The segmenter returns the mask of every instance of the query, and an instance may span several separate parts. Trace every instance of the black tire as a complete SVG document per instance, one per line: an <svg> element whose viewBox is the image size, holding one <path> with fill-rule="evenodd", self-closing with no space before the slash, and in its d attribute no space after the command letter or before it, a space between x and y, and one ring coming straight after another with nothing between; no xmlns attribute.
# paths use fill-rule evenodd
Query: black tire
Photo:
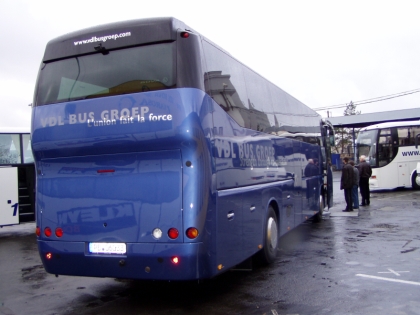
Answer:
<svg viewBox="0 0 420 315"><path fill-rule="evenodd" d="M420 185L418 185L416 181L417 175L417 171L414 171L414 172L411 179L412 183L412 188L416 190L419 190L420 189Z"/></svg>
<svg viewBox="0 0 420 315"><path fill-rule="evenodd" d="M263 248L258 252L257 256L258 262L264 265L271 264L275 259L277 254L278 248L279 231L278 227L278 223L276 214L273 208L269 206L265 223L264 229L264 233Z"/></svg>

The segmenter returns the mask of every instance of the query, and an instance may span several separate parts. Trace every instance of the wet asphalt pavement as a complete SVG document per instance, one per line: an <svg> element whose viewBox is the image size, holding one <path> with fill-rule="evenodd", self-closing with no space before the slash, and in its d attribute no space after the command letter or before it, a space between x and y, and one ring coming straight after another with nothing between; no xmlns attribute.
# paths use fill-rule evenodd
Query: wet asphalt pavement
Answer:
<svg viewBox="0 0 420 315"><path fill-rule="evenodd" d="M353 213L341 213L345 206L343 195L338 186L339 173L335 173L335 205L319 224L308 221L281 239L277 261L272 266L255 268L251 271L231 271L211 280L199 282L155 282L61 276L57 278L44 271L36 248L35 223L29 223L0 229L0 314L14 315L125 314L169 314L173 315L184 314L332 314L420 314L420 192L409 189L371 192L371 205Z"/></svg>

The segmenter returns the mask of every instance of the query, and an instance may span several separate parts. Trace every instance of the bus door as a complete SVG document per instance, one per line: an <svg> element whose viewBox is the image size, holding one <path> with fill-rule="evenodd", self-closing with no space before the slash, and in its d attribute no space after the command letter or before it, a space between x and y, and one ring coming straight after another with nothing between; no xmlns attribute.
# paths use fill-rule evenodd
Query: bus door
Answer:
<svg viewBox="0 0 420 315"><path fill-rule="evenodd" d="M0 167L0 177L2 180L2 186L0 190L0 226L8 225L19 224L19 214L18 191L18 173L17 175L18 167Z"/></svg>

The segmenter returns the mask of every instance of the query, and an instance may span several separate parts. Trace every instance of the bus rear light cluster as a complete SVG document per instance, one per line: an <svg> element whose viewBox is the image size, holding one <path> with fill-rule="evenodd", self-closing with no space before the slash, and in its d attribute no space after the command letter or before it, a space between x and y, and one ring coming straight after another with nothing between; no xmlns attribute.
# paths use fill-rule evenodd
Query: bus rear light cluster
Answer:
<svg viewBox="0 0 420 315"><path fill-rule="evenodd" d="M59 227L55 229L55 236L59 238L61 238L63 236L64 232L62 228ZM52 235L52 229L50 227L46 227L44 230L44 235L47 237L51 237ZM36 234L38 237L41 236L41 229L40 227L36 227Z"/></svg>
<svg viewBox="0 0 420 315"><path fill-rule="evenodd" d="M180 261L179 257L175 256L173 257L171 257L171 262L175 264L178 264Z"/></svg>
<svg viewBox="0 0 420 315"><path fill-rule="evenodd" d="M180 34L182 38L187 38L191 35L187 32L181 32Z"/></svg>
<svg viewBox="0 0 420 315"><path fill-rule="evenodd" d="M191 239L194 239L198 237L199 233L197 229L193 227L191 227L186 230L186 236Z"/></svg>
<svg viewBox="0 0 420 315"><path fill-rule="evenodd" d="M170 228L167 233L167 234L170 239L174 239L178 238L179 234L179 231L175 228ZM153 237L158 240L162 237L163 234L161 229L157 228L155 228L152 233Z"/></svg>

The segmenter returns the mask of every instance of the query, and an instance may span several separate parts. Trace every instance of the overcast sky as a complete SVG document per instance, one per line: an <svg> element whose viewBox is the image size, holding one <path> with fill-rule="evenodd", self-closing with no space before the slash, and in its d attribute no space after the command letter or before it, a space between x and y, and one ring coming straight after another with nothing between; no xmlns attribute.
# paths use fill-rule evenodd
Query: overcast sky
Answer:
<svg viewBox="0 0 420 315"><path fill-rule="evenodd" d="M172 16L181 20L229 52L235 57L310 107L317 108L360 101L409 91L420 90L420 3L416 1L376 1L362 0L342 1L304 0L277 1L263 0L255 1L241 0L177 1L171 0L141 1L109 1L77 0L65 1L29 0L0 0L0 127L20 127L29 129L32 99L38 70L46 44L50 40L63 34L88 27L111 22L152 17ZM367 113L419 107L420 92L409 95L357 106L362 113ZM334 117L343 115L344 108L331 110ZM323 117L327 115L325 110L319 112Z"/></svg>

